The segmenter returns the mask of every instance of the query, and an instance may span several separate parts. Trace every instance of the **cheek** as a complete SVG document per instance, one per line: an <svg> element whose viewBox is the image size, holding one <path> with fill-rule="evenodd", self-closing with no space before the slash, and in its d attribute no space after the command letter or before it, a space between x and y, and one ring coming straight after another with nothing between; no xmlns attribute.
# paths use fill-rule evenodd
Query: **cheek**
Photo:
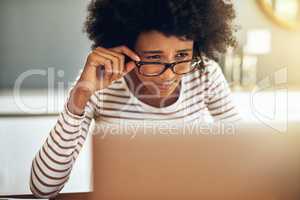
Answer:
<svg viewBox="0 0 300 200"><path fill-rule="evenodd" d="M142 83L147 84L148 83L149 84L153 83L158 82L157 77L150 77L142 76L142 75L137 72L139 71L136 71L136 74L138 78Z"/></svg>

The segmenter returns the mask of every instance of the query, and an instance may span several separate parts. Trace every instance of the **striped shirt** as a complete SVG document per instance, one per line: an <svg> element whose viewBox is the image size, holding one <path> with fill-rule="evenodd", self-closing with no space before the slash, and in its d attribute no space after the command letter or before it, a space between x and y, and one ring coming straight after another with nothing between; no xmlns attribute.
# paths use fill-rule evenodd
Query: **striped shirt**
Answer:
<svg viewBox="0 0 300 200"><path fill-rule="evenodd" d="M241 119L239 114L233 103L231 96L231 91L219 65L214 60L206 60L206 69L202 74L198 71L183 76L180 82L180 92L176 102L166 107L159 108L147 104L141 101L131 93L124 78L115 81L108 87L100 91L96 91L89 100L85 108L84 114L80 116L70 112L67 107L68 97L63 110L59 115L57 122L51 130L45 142L34 158L32 162L30 181L30 188L33 194L39 197L49 198L57 195L64 186L70 177L70 173L84 143L90 128L91 122L100 127L115 125L125 125L143 122L156 123L185 124L197 121L202 122L213 122L218 121L231 122L235 122ZM96 134L95 130L92 134Z"/></svg>

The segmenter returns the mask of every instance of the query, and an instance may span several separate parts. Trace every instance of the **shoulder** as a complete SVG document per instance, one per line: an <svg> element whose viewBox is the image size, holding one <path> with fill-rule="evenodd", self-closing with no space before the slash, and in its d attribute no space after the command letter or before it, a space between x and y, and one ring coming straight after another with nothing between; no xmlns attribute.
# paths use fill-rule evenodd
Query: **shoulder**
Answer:
<svg viewBox="0 0 300 200"><path fill-rule="evenodd" d="M107 95L110 96L127 95L128 97L128 93L126 88L126 84L123 78L118 80L111 82L113 83L106 88L101 90L96 91L94 94L94 95L99 96Z"/></svg>
<svg viewBox="0 0 300 200"><path fill-rule="evenodd" d="M207 58L204 58L205 70L205 71L207 74L208 79L213 79L213 77L219 76L223 76L223 72L220 65L215 60Z"/></svg>
<svg viewBox="0 0 300 200"><path fill-rule="evenodd" d="M189 84L195 85L196 84L200 84L204 86L209 85L209 84L214 78L219 76L223 76L223 74L222 70L220 66L215 60L207 58L208 57L203 57L204 66L204 70L202 71L198 70L193 73L189 74L188 75L184 77L184 83Z"/></svg>
<svg viewBox="0 0 300 200"><path fill-rule="evenodd" d="M99 111L100 109L106 106L113 107L125 106L123 105L125 105L131 101L131 97L128 91L126 83L123 77L121 79L114 81L111 85L104 89L95 91L93 95L91 96L90 101L90 102L94 104L94 107L97 107Z"/></svg>

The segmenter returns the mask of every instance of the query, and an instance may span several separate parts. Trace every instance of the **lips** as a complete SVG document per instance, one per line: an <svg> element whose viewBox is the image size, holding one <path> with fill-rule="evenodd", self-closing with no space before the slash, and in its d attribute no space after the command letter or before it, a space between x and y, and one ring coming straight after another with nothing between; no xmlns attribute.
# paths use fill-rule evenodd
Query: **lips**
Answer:
<svg viewBox="0 0 300 200"><path fill-rule="evenodd" d="M175 80L171 80L173 81L167 81L156 85L159 87L159 88L164 90L168 89L173 85L178 82Z"/></svg>
<svg viewBox="0 0 300 200"><path fill-rule="evenodd" d="M171 80L165 81L161 83L156 83L159 85L170 85L178 81L175 79L173 80Z"/></svg>

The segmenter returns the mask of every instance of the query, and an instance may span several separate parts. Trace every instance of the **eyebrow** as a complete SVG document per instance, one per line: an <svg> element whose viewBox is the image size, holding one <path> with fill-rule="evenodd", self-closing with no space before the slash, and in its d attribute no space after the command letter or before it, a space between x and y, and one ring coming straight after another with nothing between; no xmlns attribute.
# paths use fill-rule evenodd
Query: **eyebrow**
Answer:
<svg viewBox="0 0 300 200"><path fill-rule="evenodd" d="M163 53L163 51L159 50L150 50L148 51L141 51L141 54L156 54L154 53L159 54ZM178 53L179 52L183 52L192 51L192 49L183 49L175 51Z"/></svg>

